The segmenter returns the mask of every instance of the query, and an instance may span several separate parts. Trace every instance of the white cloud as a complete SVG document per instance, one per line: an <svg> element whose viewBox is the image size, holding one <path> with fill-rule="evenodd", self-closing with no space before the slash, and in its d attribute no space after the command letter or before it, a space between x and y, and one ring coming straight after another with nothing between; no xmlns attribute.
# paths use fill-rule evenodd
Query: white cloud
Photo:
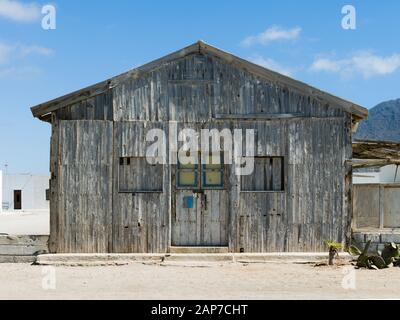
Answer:
<svg viewBox="0 0 400 320"><path fill-rule="evenodd" d="M0 66L4 66L0 70L0 79L11 79L24 80L33 78L41 73L43 71L41 69L35 66L21 66L15 63L15 61L24 60L22 59L30 55L35 55L48 56L54 52L50 49L45 47L34 45L11 44L1 43L0 41Z"/></svg>
<svg viewBox="0 0 400 320"><path fill-rule="evenodd" d="M18 47L18 48L22 55L27 55L34 54L46 56L51 55L53 52L53 50L45 47L35 45L29 46L22 45Z"/></svg>
<svg viewBox="0 0 400 320"><path fill-rule="evenodd" d="M318 72L326 72L339 74L345 78L349 78L356 74L360 74L365 78L369 78L375 76L379 76L391 74L400 69L400 54L393 54L393 55L384 57L372 54L371 52L367 52L358 52L347 58L341 59L337 59L318 57L313 63L310 68L311 71Z"/></svg>
<svg viewBox="0 0 400 320"><path fill-rule="evenodd" d="M335 61L325 58L317 58L313 63L310 69L313 71L323 71L336 73L334 72L340 72L342 67L342 62L340 61Z"/></svg>
<svg viewBox="0 0 400 320"><path fill-rule="evenodd" d="M33 78L41 74L42 72L41 68L29 66L24 66L26 67L13 67L2 69L0 69L0 79L11 79L24 80Z"/></svg>
<svg viewBox="0 0 400 320"><path fill-rule="evenodd" d="M294 40L298 38L302 30L299 26L291 29L284 29L279 26L272 26L263 32L259 34L245 38L241 43L242 46L248 47L257 44L266 45L271 42L281 40Z"/></svg>
<svg viewBox="0 0 400 320"><path fill-rule="evenodd" d="M13 0L0 0L0 16L17 22L32 22L37 21L40 17L41 12L40 8L37 4L33 3L23 3L19 1Z"/></svg>
<svg viewBox="0 0 400 320"><path fill-rule="evenodd" d="M259 55L257 55L250 57L249 60L254 63L266 68L277 72L287 76L291 76L293 74L293 70L289 68L282 66L281 64L270 58L265 58Z"/></svg>
<svg viewBox="0 0 400 320"><path fill-rule="evenodd" d="M12 46L10 46L6 44L0 43L0 64L4 64L8 62L10 57L13 50Z"/></svg>
<svg viewBox="0 0 400 320"><path fill-rule="evenodd" d="M53 50L48 48L36 45L9 44L0 42L0 64L5 64L9 63L12 58L19 57L24 57L30 55L35 55L48 56L52 54Z"/></svg>

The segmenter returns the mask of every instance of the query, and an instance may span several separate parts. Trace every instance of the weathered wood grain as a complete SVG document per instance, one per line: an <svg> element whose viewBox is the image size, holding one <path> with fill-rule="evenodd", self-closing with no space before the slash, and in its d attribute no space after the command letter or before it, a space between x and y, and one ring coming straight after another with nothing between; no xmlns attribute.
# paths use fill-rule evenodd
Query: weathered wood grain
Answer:
<svg viewBox="0 0 400 320"><path fill-rule="evenodd" d="M349 236L352 213L351 165L346 161L352 158L351 138L352 116L348 112L351 106L343 108L336 99L327 100L316 98L309 90L301 91L279 81L270 81L257 72L249 71L212 53L194 51L187 55L180 55L146 71L124 77L103 91L59 108L48 106L52 110L51 191L51 226L50 247L52 252L167 252L170 245L228 245L231 252L325 251L324 240L328 239L346 243ZM169 121L178 121L178 128L254 129L256 134L256 156L271 160L256 166L255 174L247 180L236 176L230 165L226 165L224 189L204 191L195 202L194 210L182 209L183 196L194 192L182 191L176 188L175 169L173 165L149 167L143 163L148 145L145 141L146 133L153 128L167 129ZM120 158L130 159L130 164L121 168ZM206 203L201 211L201 196Z"/></svg>
<svg viewBox="0 0 400 320"><path fill-rule="evenodd" d="M59 145L59 174L57 178L58 184L58 204L57 208L58 226L56 252L61 253L75 252L82 253L108 252L108 238L111 234L112 200L112 187L113 123L109 121L78 120L80 121L60 121L59 139L63 142Z"/></svg>

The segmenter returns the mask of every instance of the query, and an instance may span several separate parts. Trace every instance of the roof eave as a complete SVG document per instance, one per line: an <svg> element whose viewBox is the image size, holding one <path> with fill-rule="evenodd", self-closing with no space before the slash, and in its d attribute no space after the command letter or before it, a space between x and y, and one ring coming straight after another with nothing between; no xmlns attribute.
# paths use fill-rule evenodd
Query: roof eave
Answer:
<svg viewBox="0 0 400 320"><path fill-rule="evenodd" d="M139 74L153 69L169 61L177 59L189 54L199 51L199 42L196 43L163 57L119 75L98 83L73 92L35 106L31 107L31 111L34 117L39 117L57 110L71 104L76 103L86 98L89 98L104 92L129 78L136 78Z"/></svg>
<svg viewBox="0 0 400 320"><path fill-rule="evenodd" d="M350 113L361 119L368 117L368 109L336 96L289 77L279 73L265 68L259 65L243 59L225 51L209 45L201 41L199 41L200 50L204 50L206 52L210 52L218 56L222 57L227 61L247 70L252 73L258 74L262 77L266 77L269 81L286 86L297 89L297 90L323 100L343 107Z"/></svg>

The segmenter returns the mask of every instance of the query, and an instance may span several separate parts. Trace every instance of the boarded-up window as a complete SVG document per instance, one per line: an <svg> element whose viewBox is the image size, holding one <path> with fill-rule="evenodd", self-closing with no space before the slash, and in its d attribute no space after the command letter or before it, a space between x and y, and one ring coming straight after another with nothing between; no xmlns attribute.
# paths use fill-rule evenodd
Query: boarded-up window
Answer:
<svg viewBox="0 0 400 320"><path fill-rule="evenodd" d="M254 172L250 175L242 176L241 181L241 191L284 191L284 161L283 157L254 157Z"/></svg>
<svg viewBox="0 0 400 320"><path fill-rule="evenodd" d="M367 227L374 228L380 228L380 189L379 185L371 185L355 184L354 187L353 212L357 228L363 228Z"/></svg>
<svg viewBox="0 0 400 320"><path fill-rule="evenodd" d="M163 165L159 164L152 164L144 157L126 157L124 158L120 158L119 165L119 192L133 193L148 192L163 192Z"/></svg>
<svg viewBox="0 0 400 320"><path fill-rule="evenodd" d="M400 187L395 184L355 184L353 188L353 215L356 228L387 228L389 229L400 228L400 203L398 200L400 197Z"/></svg>
<svg viewBox="0 0 400 320"><path fill-rule="evenodd" d="M381 200L384 211L383 222L384 228L400 228L400 200L399 202L400 194L400 188L397 186L386 186L382 195L380 196L384 198Z"/></svg>

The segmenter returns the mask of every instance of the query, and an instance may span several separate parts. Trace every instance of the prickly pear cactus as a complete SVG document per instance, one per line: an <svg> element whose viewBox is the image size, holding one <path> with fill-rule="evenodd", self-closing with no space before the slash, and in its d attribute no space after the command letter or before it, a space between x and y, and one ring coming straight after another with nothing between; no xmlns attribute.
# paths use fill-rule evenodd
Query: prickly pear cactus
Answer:
<svg viewBox="0 0 400 320"><path fill-rule="evenodd" d="M356 266L360 268L369 268L371 267L371 263L368 256L364 254L361 254L358 258Z"/></svg>
<svg viewBox="0 0 400 320"><path fill-rule="evenodd" d="M353 256L357 256L361 255L362 252L355 246L353 245L351 245L348 250L348 252L351 253L349 254Z"/></svg>
<svg viewBox="0 0 400 320"><path fill-rule="evenodd" d="M393 243L387 243L382 251L377 254L373 255L368 255L368 250L372 241L368 241L365 246L362 252L355 246L351 246L348 251L351 255L355 256L359 255L357 261L357 267L362 268L377 269L381 269L389 267L393 262L393 266L400 266L400 245Z"/></svg>
<svg viewBox="0 0 400 320"><path fill-rule="evenodd" d="M381 255L387 265L391 264L395 259L399 257L399 249L397 245L393 243L387 243L382 251Z"/></svg>
<svg viewBox="0 0 400 320"><path fill-rule="evenodd" d="M370 239L366 244L363 250L358 258L356 266L362 268L370 268L371 266L371 260L370 262L369 257L367 254L371 241Z"/></svg>
<svg viewBox="0 0 400 320"><path fill-rule="evenodd" d="M383 269L388 267L388 266L385 261L381 256L377 256L378 255L374 256L370 256L369 259L370 263L375 266L379 269Z"/></svg>

